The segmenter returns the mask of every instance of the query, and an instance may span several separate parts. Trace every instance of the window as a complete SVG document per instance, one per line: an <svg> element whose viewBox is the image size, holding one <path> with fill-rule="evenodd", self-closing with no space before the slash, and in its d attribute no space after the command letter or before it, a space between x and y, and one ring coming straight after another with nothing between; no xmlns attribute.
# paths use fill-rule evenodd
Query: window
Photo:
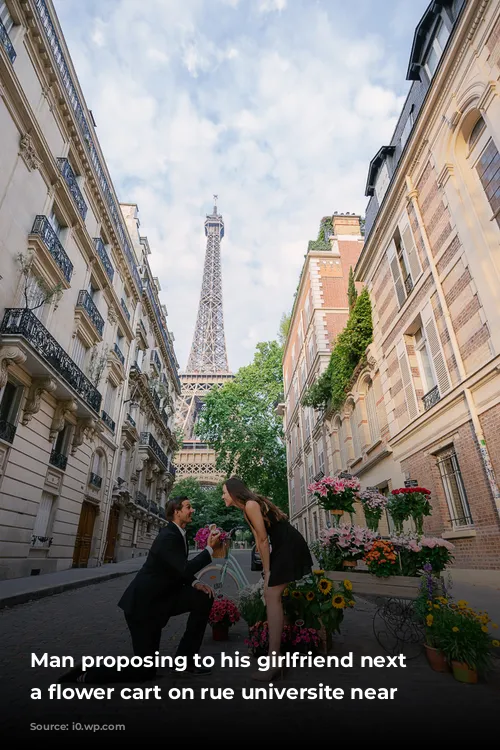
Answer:
<svg viewBox="0 0 500 750"><path fill-rule="evenodd" d="M385 195L388 186L390 181L390 177L387 162L388 161L384 161L379 170L375 184L375 191L379 205L381 204Z"/></svg>
<svg viewBox="0 0 500 750"><path fill-rule="evenodd" d="M306 501L305 480L304 476L301 471L300 476L300 487L301 503L301 507L305 506Z"/></svg>
<svg viewBox="0 0 500 750"><path fill-rule="evenodd" d="M314 474L313 461L312 454L309 458L308 462L307 473L307 479L308 487L311 483L312 485Z"/></svg>
<svg viewBox="0 0 500 750"><path fill-rule="evenodd" d="M136 518L134 521L133 533L132 538L132 546L137 546L138 537L139 529L139 519Z"/></svg>
<svg viewBox="0 0 500 750"><path fill-rule="evenodd" d="M23 387L17 384L12 381L8 380L5 386L0 392L0 438L8 442L12 443L15 435L15 428L20 404L23 392Z"/></svg>
<svg viewBox="0 0 500 750"><path fill-rule="evenodd" d="M397 227L392 240L387 251L387 256L393 278L394 284L399 306L401 307L411 292L422 271L412 233L409 224L408 216L405 211Z"/></svg>
<svg viewBox="0 0 500 750"><path fill-rule="evenodd" d="M311 433L311 422L310 417L309 408L306 409L305 420L305 428L306 440L310 437Z"/></svg>
<svg viewBox="0 0 500 750"><path fill-rule="evenodd" d="M424 400L424 407L428 408L451 389L451 383L448 372L445 359L432 309L430 300L424 308L421 314L422 325L415 334L414 338L419 368L425 391ZM431 400L425 398L437 387L437 391Z"/></svg>
<svg viewBox="0 0 500 750"><path fill-rule="evenodd" d="M429 77L430 80L433 76L437 67L449 37L449 31L441 20L429 51L424 66Z"/></svg>
<svg viewBox="0 0 500 750"><path fill-rule="evenodd" d="M371 444L375 443L380 438L380 429L378 421L376 403L373 382L370 380L366 393L365 398L370 436Z"/></svg>
<svg viewBox="0 0 500 750"><path fill-rule="evenodd" d="M292 512L295 512L295 505L296 507L295 498L295 486L294 479L290 479L290 503Z"/></svg>
<svg viewBox="0 0 500 750"><path fill-rule="evenodd" d="M116 393L116 387L112 383L108 381L108 387L106 392L106 396L103 409L108 416L112 417L114 410L115 401Z"/></svg>
<svg viewBox="0 0 500 750"><path fill-rule="evenodd" d="M72 354L72 358L76 365L83 371L88 350L83 341L79 336L76 336L74 342L73 350Z"/></svg>
<svg viewBox="0 0 500 750"><path fill-rule="evenodd" d="M305 302L304 311L304 322L305 330L307 330L307 327L309 322L310 308L310 304L309 297L308 297Z"/></svg>
<svg viewBox="0 0 500 750"><path fill-rule="evenodd" d="M325 469L324 452L323 448L319 449L318 450L318 472L325 474Z"/></svg>
<svg viewBox="0 0 500 750"><path fill-rule="evenodd" d="M404 395L408 413L410 420L414 419L418 414L418 409L416 396L412 374L404 337L397 345L396 349L403 387Z"/></svg>
<svg viewBox="0 0 500 750"><path fill-rule="evenodd" d="M38 509L37 515L35 519L32 535L31 544L32 548L44 548L49 547L52 540L48 535L50 533L52 512L54 505L55 498L51 493L43 492Z"/></svg>
<svg viewBox="0 0 500 750"><path fill-rule="evenodd" d="M339 422L338 433L339 445L341 461L341 465L340 469L344 471L347 467L348 458L347 455L347 447L345 441L346 437L345 432L345 428L342 422Z"/></svg>
<svg viewBox="0 0 500 750"><path fill-rule="evenodd" d="M414 109L413 104L405 123L401 136L401 148L403 149L407 141L412 129L414 122Z"/></svg>
<svg viewBox="0 0 500 750"><path fill-rule="evenodd" d="M63 429L57 433L49 460L52 465L57 467L63 471L66 469L70 438L71 436L71 424L66 423Z"/></svg>
<svg viewBox="0 0 500 750"><path fill-rule="evenodd" d="M0 20L6 31L9 35L11 31L14 24L6 4L5 0L0 0Z"/></svg>
<svg viewBox="0 0 500 750"><path fill-rule="evenodd" d="M357 418L357 410L355 406L353 406L350 416L350 424L354 456L355 460L361 456L361 449L358 429Z"/></svg>
<svg viewBox="0 0 500 750"><path fill-rule="evenodd" d="M436 455L437 462L450 514L450 520L453 527L456 528L473 525L473 523L457 457L454 447L450 447Z"/></svg>
<svg viewBox="0 0 500 750"><path fill-rule="evenodd" d="M103 462L101 453L94 453L92 468L92 473L101 478L103 477L102 466Z"/></svg>
<svg viewBox="0 0 500 750"><path fill-rule="evenodd" d="M303 519L303 523L304 537L307 542L309 541L308 538L308 537L307 518L305 516Z"/></svg>
<svg viewBox="0 0 500 750"><path fill-rule="evenodd" d="M500 156L494 141L490 139L477 164L476 169L483 188L498 225L500 228Z"/></svg>
<svg viewBox="0 0 500 750"><path fill-rule="evenodd" d="M314 340L311 336L311 338L309 342L309 349L308 347L309 355L309 362L310 366L312 366L314 359Z"/></svg>
<svg viewBox="0 0 500 750"><path fill-rule="evenodd" d="M304 360L301 367L301 387L304 388L306 383L306 364L305 360Z"/></svg>
<svg viewBox="0 0 500 750"><path fill-rule="evenodd" d="M481 116L473 128L469 137L468 142L469 150L472 151L473 149L486 127L484 120Z"/></svg>

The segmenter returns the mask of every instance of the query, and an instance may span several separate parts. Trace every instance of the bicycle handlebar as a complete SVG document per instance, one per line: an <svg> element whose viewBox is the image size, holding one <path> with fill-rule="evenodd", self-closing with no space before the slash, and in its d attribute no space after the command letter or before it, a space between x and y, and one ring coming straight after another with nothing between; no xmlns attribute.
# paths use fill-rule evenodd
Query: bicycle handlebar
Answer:
<svg viewBox="0 0 500 750"><path fill-rule="evenodd" d="M227 533L229 538L231 538L234 533L239 530L247 530L247 527L245 526L237 526L233 528L228 532Z"/></svg>

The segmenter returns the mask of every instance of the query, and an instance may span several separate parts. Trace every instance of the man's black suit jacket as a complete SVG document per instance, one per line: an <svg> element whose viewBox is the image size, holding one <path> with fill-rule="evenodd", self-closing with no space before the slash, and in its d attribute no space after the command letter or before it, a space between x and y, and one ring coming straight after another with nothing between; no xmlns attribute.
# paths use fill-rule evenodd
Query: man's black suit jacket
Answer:
<svg viewBox="0 0 500 750"><path fill-rule="evenodd" d="M144 619L168 617L168 601L180 591L183 586L191 586L195 578L195 574L211 562L211 555L206 549L189 561L188 553L184 536L177 525L170 521L167 527L161 530L152 545L145 563L126 590L118 603L127 617L134 619Z"/></svg>

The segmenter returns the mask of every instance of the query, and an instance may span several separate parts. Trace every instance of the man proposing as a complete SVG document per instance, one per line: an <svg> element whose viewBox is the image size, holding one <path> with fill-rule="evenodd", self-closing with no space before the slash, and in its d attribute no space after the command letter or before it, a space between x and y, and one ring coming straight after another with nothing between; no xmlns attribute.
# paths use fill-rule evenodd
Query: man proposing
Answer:
<svg viewBox="0 0 500 750"><path fill-rule="evenodd" d="M194 511L188 497L181 496L170 499L166 509L166 517L169 523L158 535L152 545L145 563L123 594L117 605L123 610L132 641L134 656L154 657L160 645L162 631L172 616L189 613L186 629L177 649L176 657L185 657L187 661L187 672L196 675L203 675L212 672L208 667L196 667L193 656L200 650L211 609L214 593L211 588L197 581L195 574L211 562L213 549L220 545L219 533L210 533L205 550L192 559L188 561L188 544L186 538L186 526L191 522ZM100 684L111 682L143 681L156 678L156 666L135 668L128 666L120 671L105 667L95 667L84 672L81 667L77 667L61 677L58 682L82 682Z"/></svg>

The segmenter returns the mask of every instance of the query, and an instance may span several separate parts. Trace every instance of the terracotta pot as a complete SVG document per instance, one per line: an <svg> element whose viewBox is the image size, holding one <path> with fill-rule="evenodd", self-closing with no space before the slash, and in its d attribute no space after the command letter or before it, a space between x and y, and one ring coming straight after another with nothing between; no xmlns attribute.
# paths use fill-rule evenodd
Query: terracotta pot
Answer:
<svg viewBox="0 0 500 750"><path fill-rule="evenodd" d="M215 623L217 624L212 625L212 636L214 641L225 641L229 640L229 626L225 624L219 623Z"/></svg>
<svg viewBox="0 0 500 750"><path fill-rule="evenodd" d="M434 671L441 672L450 672L450 668L448 663L443 653L436 648L429 646L428 644L424 644L426 652L426 656L429 664Z"/></svg>
<svg viewBox="0 0 500 750"><path fill-rule="evenodd" d="M471 669L468 664L456 661L451 661L452 669L454 678L458 681L469 684L476 684L478 680L478 674L476 669Z"/></svg>
<svg viewBox="0 0 500 750"><path fill-rule="evenodd" d="M343 563L343 567L354 568L356 568L357 564L357 561L344 560Z"/></svg>

